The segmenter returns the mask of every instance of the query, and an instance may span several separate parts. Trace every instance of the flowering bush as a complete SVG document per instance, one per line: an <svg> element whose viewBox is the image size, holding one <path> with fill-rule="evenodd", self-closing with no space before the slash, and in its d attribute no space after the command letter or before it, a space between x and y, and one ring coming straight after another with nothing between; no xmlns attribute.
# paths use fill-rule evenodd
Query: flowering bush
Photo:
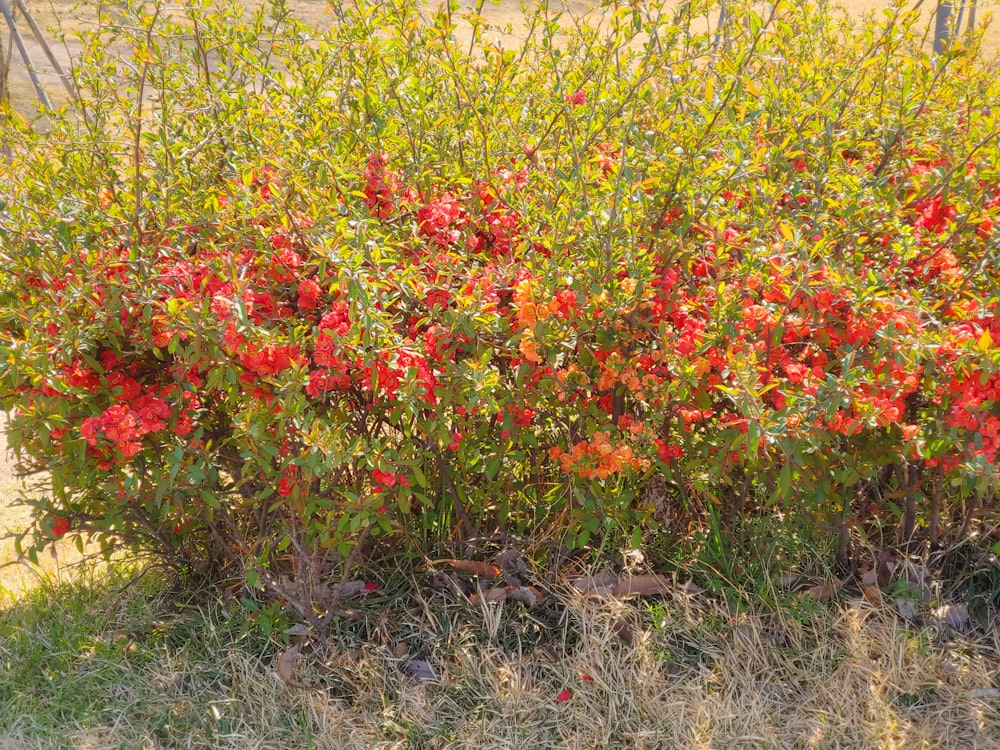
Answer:
<svg viewBox="0 0 1000 750"><path fill-rule="evenodd" d="M88 38L75 74L84 94L82 113L49 113L51 133L18 132L0 194L0 228L8 305L3 314L3 399L14 411L9 439L26 467L51 473L52 495L35 500L39 517L58 519L34 544L71 530L141 547L212 576L233 570L311 618L330 606L329 575L366 539L557 531L579 546L608 531L633 536L656 524L642 488L659 475L679 508L706 507L726 514L778 509L849 528L898 505L907 537L921 521L938 535L944 502L993 497L1000 464L1000 281L995 224L1000 218L996 141L997 84L975 56L976 39L931 62L917 44L913 17L900 11L849 33L811 6L777 4L773 19L734 7L724 45L695 30L707 6L605 8L605 23L569 28L539 9L524 21L532 32L518 51L499 49L478 14L461 20L446 9L425 20L409 3L336 3L332 30L315 39L276 2L246 20L236 8L186 11L177 18L129 4ZM137 51L129 64L107 56L124 44ZM455 39L471 32L471 53Z"/></svg>

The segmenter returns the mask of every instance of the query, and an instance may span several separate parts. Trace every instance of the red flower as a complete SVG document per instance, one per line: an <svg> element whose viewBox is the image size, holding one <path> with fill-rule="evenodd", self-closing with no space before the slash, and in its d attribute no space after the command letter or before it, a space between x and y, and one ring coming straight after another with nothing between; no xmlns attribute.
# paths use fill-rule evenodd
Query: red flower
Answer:
<svg viewBox="0 0 1000 750"><path fill-rule="evenodd" d="M52 533L54 537L59 538L63 537L69 530L69 522L66 518L57 516L53 518L52 525Z"/></svg>
<svg viewBox="0 0 1000 750"><path fill-rule="evenodd" d="M318 283L312 279L306 279L299 283L297 291L298 295L297 305L300 310L311 310L317 308L319 299L322 294L322 290Z"/></svg>
<svg viewBox="0 0 1000 750"><path fill-rule="evenodd" d="M568 688L564 688L556 697L556 702L565 702L569 700L572 696L572 692Z"/></svg>
<svg viewBox="0 0 1000 750"><path fill-rule="evenodd" d="M281 477L277 491L280 496L285 497L292 495L298 484L298 478L294 470L286 473Z"/></svg>

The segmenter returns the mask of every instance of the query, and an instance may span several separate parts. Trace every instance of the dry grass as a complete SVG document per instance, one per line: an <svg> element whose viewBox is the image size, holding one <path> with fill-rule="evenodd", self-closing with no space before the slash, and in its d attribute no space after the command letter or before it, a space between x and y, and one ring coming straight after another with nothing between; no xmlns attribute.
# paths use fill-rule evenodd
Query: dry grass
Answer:
<svg viewBox="0 0 1000 750"><path fill-rule="evenodd" d="M249 630L240 616L220 606L182 607L152 591L111 595L105 583L96 588L65 589L10 607L0 618L0 748L448 748L983 748L1000 746L1000 638L996 629L972 639L906 627L892 614L863 605L801 606L797 616L733 615L721 604L705 597L671 596L652 604L590 601L567 595L556 605L530 612L517 604L474 606L440 594L369 602L329 643L299 659L296 676L314 689L292 689L277 676L274 644ZM427 660L436 672L432 680L408 677L413 659Z"/></svg>

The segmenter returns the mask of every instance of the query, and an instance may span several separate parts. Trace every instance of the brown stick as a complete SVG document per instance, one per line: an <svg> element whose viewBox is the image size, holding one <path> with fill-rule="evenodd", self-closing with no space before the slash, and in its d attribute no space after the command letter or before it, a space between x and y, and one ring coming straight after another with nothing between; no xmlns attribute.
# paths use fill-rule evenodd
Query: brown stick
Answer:
<svg viewBox="0 0 1000 750"><path fill-rule="evenodd" d="M939 546L939 531L940 513L943 489L943 472L940 468L935 476L934 490L930 521L929 538L929 542L931 550L936 550Z"/></svg>
<svg viewBox="0 0 1000 750"><path fill-rule="evenodd" d="M908 462L900 473L906 487L904 501L903 530L903 542L908 547L913 544L916 522L916 492L919 487L917 467Z"/></svg>

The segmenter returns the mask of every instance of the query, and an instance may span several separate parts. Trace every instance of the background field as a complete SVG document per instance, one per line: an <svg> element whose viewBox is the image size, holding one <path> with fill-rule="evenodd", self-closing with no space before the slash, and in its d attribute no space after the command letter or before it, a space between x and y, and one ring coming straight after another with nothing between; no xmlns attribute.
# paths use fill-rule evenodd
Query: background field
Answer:
<svg viewBox="0 0 1000 750"><path fill-rule="evenodd" d="M35 19L42 28L52 30L48 37L58 57L65 63L80 49L72 38L72 32L93 23L95 16L94 8L71 0L29 0L28 4ZM497 34L506 44L516 44L521 17L520 0L501 0L501 2L486 2L482 14L490 23L500 28L510 27L510 34ZM50 97L59 102L65 95L61 83L48 64L42 50L34 41L26 24L22 20L20 27L35 66L41 73L41 79ZM30 112L34 92L26 70L16 53L10 72L11 100L19 111ZM303 21L318 28L330 23L326 2L322 0L289 0L288 4ZM830 4L842 8L847 17L858 17L894 5L886 0L842 0ZM549 8L554 11L564 8L575 16L597 18L599 11L592 11L593 3L586 0L549 0ZM909 4L919 6L930 31L927 39L932 39L934 11L939 3L926 0L918 0ZM976 13L977 25L985 23L1000 5L992 0L979 0ZM1000 49L1000 26L990 24L985 37L986 46L991 50ZM706 25L713 26L717 23L718 15L706 19ZM468 8L476 5L470 0L462 0L461 6ZM251 0L242 0L248 8L258 6ZM424 2L430 10L441 3ZM66 41L52 41L64 36ZM969 19L966 14L963 29ZM8 44L5 34L3 44ZM681 0L672 0L677 5Z"/></svg>

